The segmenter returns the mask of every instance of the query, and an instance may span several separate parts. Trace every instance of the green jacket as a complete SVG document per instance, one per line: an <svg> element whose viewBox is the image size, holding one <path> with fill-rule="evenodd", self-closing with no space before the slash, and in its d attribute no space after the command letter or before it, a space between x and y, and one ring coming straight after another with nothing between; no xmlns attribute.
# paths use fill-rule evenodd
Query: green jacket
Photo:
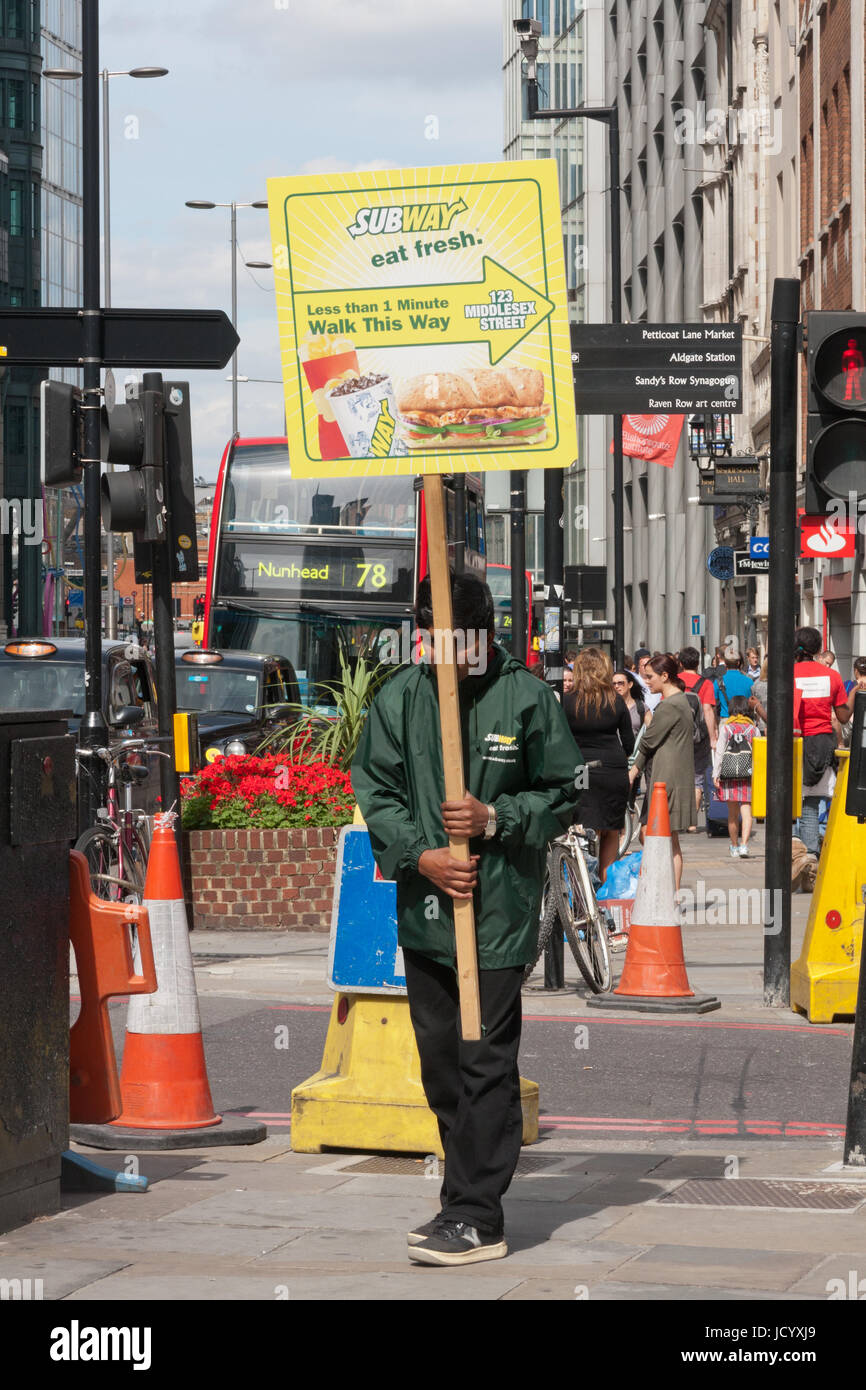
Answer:
<svg viewBox="0 0 866 1390"><path fill-rule="evenodd" d="M558 701L547 686L496 645L484 675L470 676L458 684L467 791L496 809L498 828L495 838L470 840L470 852L481 854L474 900L479 969L494 969L524 965L534 960L547 845L571 823L579 797L574 778L583 761ZM453 900L416 871L422 851L447 845L440 808L445 799L437 686L432 665L404 666L389 679L371 706L352 767L353 789L369 830L374 856L384 878L397 880L398 943L444 964L455 965Z"/></svg>

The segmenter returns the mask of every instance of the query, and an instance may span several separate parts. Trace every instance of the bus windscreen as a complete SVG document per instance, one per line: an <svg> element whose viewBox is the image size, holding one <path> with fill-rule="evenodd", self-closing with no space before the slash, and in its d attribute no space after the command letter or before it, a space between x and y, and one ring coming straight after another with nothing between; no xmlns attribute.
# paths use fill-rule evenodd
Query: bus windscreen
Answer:
<svg viewBox="0 0 866 1390"><path fill-rule="evenodd" d="M228 471L222 521L226 532L282 534L346 535L403 538L414 542L416 504L412 477L297 479L290 478L287 451L283 445L246 445L236 449Z"/></svg>

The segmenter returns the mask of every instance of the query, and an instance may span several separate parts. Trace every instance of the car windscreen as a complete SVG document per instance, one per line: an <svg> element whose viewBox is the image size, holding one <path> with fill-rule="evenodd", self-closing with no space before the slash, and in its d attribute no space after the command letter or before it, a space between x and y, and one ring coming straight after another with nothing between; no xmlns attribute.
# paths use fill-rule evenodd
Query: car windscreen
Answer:
<svg viewBox="0 0 866 1390"><path fill-rule="evenodd" d="M21 659L7 658L0 661L0 708L18 708L48 710L71 709L75 717L83 717L85 704L84 669L83 663L50 661L43 658Z"/></svg>
<svg viewBox="0 0 866 1390"><path fill-rule="evenodd" d="M259 673L229 668L223 665L206 665L196 666L184 664L177 669L177 705L180 710L199 712L249 714L255 714L261 703L261 677Z"/></svg>

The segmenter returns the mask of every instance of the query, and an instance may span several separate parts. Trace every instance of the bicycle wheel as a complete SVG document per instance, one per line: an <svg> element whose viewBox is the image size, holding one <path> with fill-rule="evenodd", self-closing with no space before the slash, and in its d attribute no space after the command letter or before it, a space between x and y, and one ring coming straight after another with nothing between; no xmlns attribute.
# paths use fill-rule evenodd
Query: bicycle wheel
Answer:
<svg viewBox="0 0 866 1390"><path fill-rule="evenodd" d="M528 981L535 969L555 928L562 929L555 897L551 889L550 877L546 873L539 919L539 928L535 955L533 961L525 967L524 980Z"/></svg>
<svg viewBox="0 0 866 1390"><path fill-rule="evenodd" d="M624 858L631 850L640 829L640 809L630 804L626 807L624 829L620 832L617 858Z"/></svg>
<svg viewBox="0 0 866 1390"><path fill-rule="evenodd" d="M585 863L564 847L556 846L552 852L551 880L558 909L568 941L583 978L592 991L597 993L606 992L612 984L611 961L607 926L598 908L591 886Z"/></svg>
<svg viewBox="0 0 866 1390"><path fill-rule="evenodd" d="M118 832L107 826L93 826L84 831L74 846L87 860L91 887L94 895L107 901L139 904L143 900L146 857L143 845L137 835L133 834L132 847L120 850Z"/></svg>

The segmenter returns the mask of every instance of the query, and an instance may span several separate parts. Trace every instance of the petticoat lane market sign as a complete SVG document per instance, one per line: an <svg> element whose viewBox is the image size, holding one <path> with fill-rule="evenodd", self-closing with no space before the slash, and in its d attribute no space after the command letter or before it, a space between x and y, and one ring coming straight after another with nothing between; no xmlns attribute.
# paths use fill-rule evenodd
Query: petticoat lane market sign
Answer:
<svg viewBox="0 0 866 1390"><path fill-rule="evenodd" d="M575 404L578 414L632 414L673 413L704 410L734 414L742 412L742 325L717 323L663 324L571 324L571 340Z"/></svg>

